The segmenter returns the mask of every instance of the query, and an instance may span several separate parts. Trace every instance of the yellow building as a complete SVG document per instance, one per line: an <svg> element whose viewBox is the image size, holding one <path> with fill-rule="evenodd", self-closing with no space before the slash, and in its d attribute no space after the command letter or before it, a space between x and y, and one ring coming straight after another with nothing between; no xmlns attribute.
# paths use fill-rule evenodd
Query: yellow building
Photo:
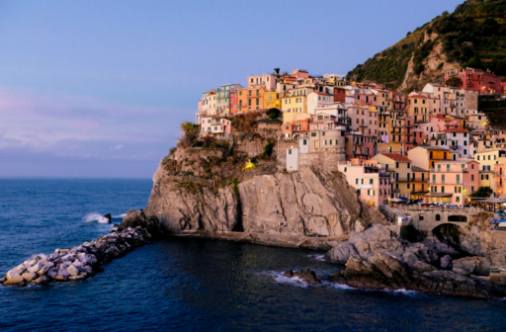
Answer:
<svg viewBox="0 0 506 332"><path fill-rule="evenodd" d="M409 198L411 191L410 184L411 162L408 158L400 154L394 153L379 153L372 158L380 164L384 165L386 170L394 172L394 176L393 187L394 193L404 197Z"/></svg>
<svg viewBox="0 0 506 332"><path fill-rule="evenodd" d="M434 109L438 108L437 101L431 94L425 93L412 92L408 95L407 112L407 116L415 122L413 123L424 123L429 121L430 116L434 114Z"/></svg>
<svg viewBox="0 0 506 332"><path fill-rule="evenodd" d="M311 118L307 109L307 95L312 91L306 88L298 88L290 91L281 100L281 109L283 113L283 123L289 123L295 121L299 121Z"/></svg>
<svg viewBox="0 0 506 332"><path fill-rule="evenodd" d="M495 165L499 164L500 158L505 157L506 155L506 151L499 149L489 149L474 154L474 158L480 165L480 187L489 187L495 191L495 186L494 179L495 175L494 171L496 166Z"/></svg>
<svg viewBox="0 0 506 332"><path fill-rule="evenodd" d="M274 91L266 91L265 90L263 99L264 103L264 109L268 110L272 108L281 109L281 100L278 93Z"/></svg>
<svg viewBox="0 0 506 332"><path fill-rule="evenodd" d="M437 161L456 160L456 155L450 150L446 148L441 147L425 146L420 146L413 148L408 151L408 157L414 165L428 171L434 168Z"/></svg>
<svg viewBox="0 0 506 332"><path fill-rule="evenodd" d="M422 168L416 166L412 166L411 169L412 171L410 180L408 184L408 188L410 189L410 194L409 196L411 200L415 200L424 199L425 195L429 192L429 171Z"/></svg>

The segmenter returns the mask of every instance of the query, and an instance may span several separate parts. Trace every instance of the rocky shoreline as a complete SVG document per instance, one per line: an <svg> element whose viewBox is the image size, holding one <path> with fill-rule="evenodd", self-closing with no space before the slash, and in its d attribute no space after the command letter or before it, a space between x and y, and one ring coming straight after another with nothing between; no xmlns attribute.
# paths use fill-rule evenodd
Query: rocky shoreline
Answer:
<svg viewBox="0 0 506 332"><path fill-rule="evenodd" d="M450 245L435 238L429 238L416 242L411 242L404 240L389 227L382 225L375 225L363 232L352 234L348 241L342 243L330 250L328 254L331 261L343 266L342 270L333 276L332 280L341 283L357 288L380 289L406 289L436 294L479 298L506 297L506 272L492 270L489 258L481 249L478 243L472 239L464 239L465 235L460 235L459 246Z"/></svg>
<svg viewBox="0 0 506 332"><path fill-rule="evenodd" d="M229 234L199 233L185 233L169 234L164 232L155 218L147 217L142 210L128 212L122 224L114 226L109 233L96 239L68 249L56 249L51 255L37 254L7 272L0 282L6 285L24 286L31 284L44 284L54 281L70 281L81 280L91 276L101 270L102 265L158 237L183 237L210 238L255 243L265 245L318 249L328 249L333 244L327 255L330 261L343 267L332 276L320 276L311 270L287 271L284 276L299 278L311 286L318 285L323 281L334 282L347 285L358 289L405 289L443 295L482 298L497 298L506 296L506 272L493 271L488 259L473 240L463 238L458 249L433 237L417 242L411 242L401 238L392 227L380 224L374 225L361 232L355 232L349 235L348 239L337 239L309 244L304 241L298 243L293 239L283 242L271 237L261 238Z"/></svg>
<svg viewBox="0 0 506 332"><path fill-rule="evenodd" d="M137 247L141 246L149 242L155 236L146 227L140 226L126 226L123 224L119 226L113 226L112 230L107 234L96 239L68 249L56 249L50 255L38 254L31 257L7 272L0 280L5 285L15 285L22 286L30 284L45 284L54 281L74 281L84 279L99 271L102 265L114 259L123 255Z"/></svg>

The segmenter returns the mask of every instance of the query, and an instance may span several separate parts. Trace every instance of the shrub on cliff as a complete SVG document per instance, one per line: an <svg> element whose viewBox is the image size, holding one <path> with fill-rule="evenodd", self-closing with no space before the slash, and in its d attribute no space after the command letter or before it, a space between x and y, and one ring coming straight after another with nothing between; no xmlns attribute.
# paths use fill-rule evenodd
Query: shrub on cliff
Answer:
<svg viewBox="0 0 506 332"><path fill-rule="evenodd" d="M183 134L180 140L180 144L185 147L189 147L194 146L197 141L198 141L199 133L200 129L199 126L193 123L189 122L185 122L181 124L181 129L183 132Z"/></svg>
<svg viewBox="0 0 506 332"><path fill-rule="evenodd" d="M269 120L274 121L282 121L282 113L279 109L275 108L270 108L272 109L267 110L266 114Z"/></svg>

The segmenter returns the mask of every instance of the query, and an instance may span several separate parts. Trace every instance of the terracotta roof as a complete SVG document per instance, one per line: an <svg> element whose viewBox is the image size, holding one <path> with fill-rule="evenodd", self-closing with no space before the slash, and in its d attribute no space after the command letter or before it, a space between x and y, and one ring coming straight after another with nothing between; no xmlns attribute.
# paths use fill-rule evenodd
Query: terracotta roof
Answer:
<svg viewBox="0 0 506 332"><path fill-rule="evenodd" d="M448 127L447 132L452 133L467 133L468 131L466 129L462 128L449 128Z"/></svg>
<svg viewBox="0 0 506 332"><path fill-rule="evenodd" d="M411 162L409 158L400 154L394 153L380 153L383 155L387 157L396 161L403 162Z"/></svg>

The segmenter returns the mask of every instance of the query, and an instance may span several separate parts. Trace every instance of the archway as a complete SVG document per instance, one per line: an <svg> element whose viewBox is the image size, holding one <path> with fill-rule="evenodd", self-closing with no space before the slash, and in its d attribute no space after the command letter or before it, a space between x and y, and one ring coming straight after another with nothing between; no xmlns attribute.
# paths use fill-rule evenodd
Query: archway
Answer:
<svg viewBox="0 0 506 332"><path fill-rule="evenodd" d="M432 231L432 235L436 237L440 241L454 248L455 249L460 251L460 237L461 231L459 226L451 223L444 223L435 227Z"/></svg>

